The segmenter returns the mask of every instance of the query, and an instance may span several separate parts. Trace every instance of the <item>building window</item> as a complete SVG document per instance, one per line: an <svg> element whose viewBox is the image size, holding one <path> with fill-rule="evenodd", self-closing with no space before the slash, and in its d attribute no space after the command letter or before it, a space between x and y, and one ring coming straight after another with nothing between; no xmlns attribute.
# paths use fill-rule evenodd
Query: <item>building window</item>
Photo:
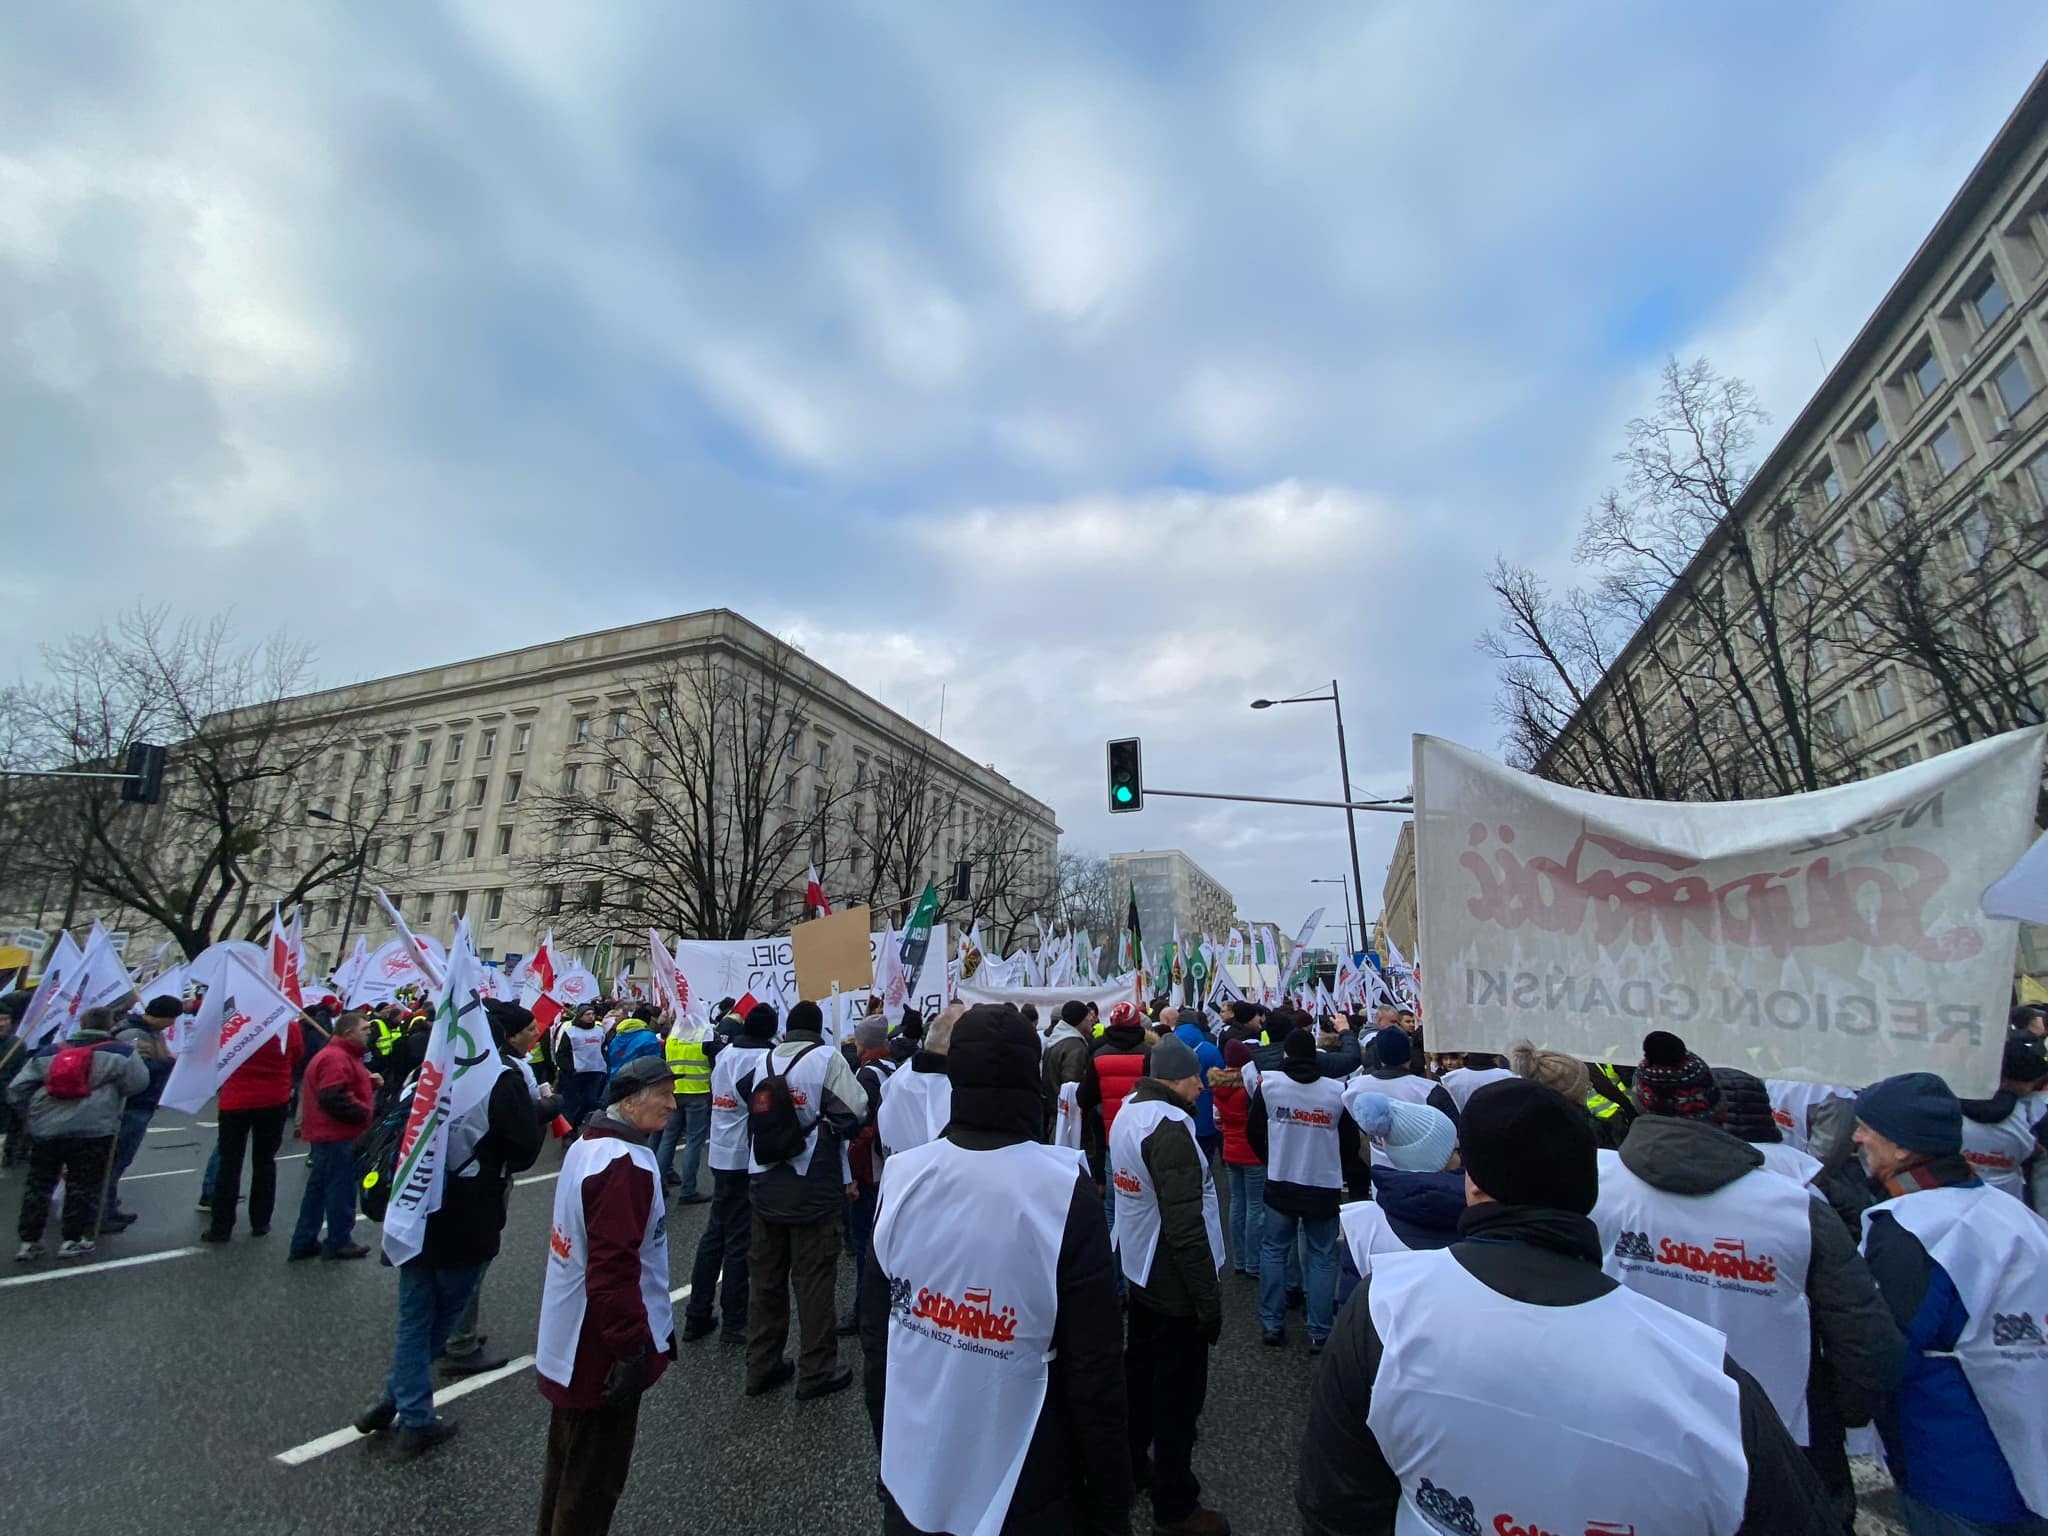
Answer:
<svg viewBox="0 0 2048 1536"><path fill-rule="evenodd" d="M442 783L439 789L437 800L437 810L445 812L452 809L454 798L454 782L450 780Z"/></svg>
<svg viewBox="0 0 2048 1536"><path fill-rule="evenodd" d="M478 756L480 761L493 757L498 733L495 728L483 730L480 735Z"/></svg>
<svg viewBox="0 0 2048 1536"><path fill-rule="evenodd" d="M826 800L826 791L823 785L813 786L811 799L813 814L822 814L825 808Z"/></svg>
<svg viewBox="0 0 2048 1536"><path fill-rule="evenodd" d="M480 777L471 781L469 803L471 808L480 807L485 803L488 782L486 778Z"/></svg>
<svg viewBox="0 0 2048 1536"><path fill-rule="evenodd" d="M1981 328L1988 331L2003 315L2009 307L2009 300L1995 272L1987 273L1983 282L1970 296L1968 302Z"/></svg>
<svg viewBox="0 0 2048 1536"><path fill-rule="evenodd" d="M330 928L339 926L342 902L338 899L334 899L327 902L326 907L326 926Z"/></svg>
<svg viewBox="0 0 2048 1536"><path fill-rule="evenodd" d="M1844 572L1852 571L1859 556L1853 529L1845 526L1837 535L1833 543L1833 553L1839 569Z"/></svg>
<svg viewBox="0 0 2048 1536"><path fill-rule="evenodd" d="M867 781L869 763L866 755L856 754L856 761L854 783L856 789L863 787Z"/></svg>
<svg viewBox="0 0 2048 1536"><path fill-rule="evenodd" d="M851 828L856 833L862 832L864 825L864 803L856 801L853 805L851 816Z"/></svg>
<svg viewBox="0 0 2048 1536"><path fill-rule="evenodd" d="M465 738L464 733L452 733L448 739L445 757L445 761L450 764L458 763L461 759Z"/></svg>
<svg viewBox="0 0 2048 1536"><path fill-rule="evenodd" d="M644 844L653 840L655 820L654 813L651 809L641 809L636 814L635 823L636 835Z"/></svg>
<svg viewBox="0 0 2048 1536"><path fill-rule="evenodd" d="M1951 421L1935 436L1930 445L1933 456L1943 476L1951 474L1961 465L1964 455L1962 444L1955 422Z"/></svg>
<svg viewBox="0 0 2048 1536"><path fill-rule="evenodd" d="M1830 733L1837 742L1845 743L1851 739L1854 733L1854 719L1848 700L1844 698L1833 701L1821 711L1822 718Z"/></svg>
<svg viewBox="0 0 2048 1536"><path fill-rule="evenodd" d="M498 855L508 855L512 852L513 840L513 828L509 825L498 828L495 850Z"/></svg>
<svg viewBox="0 0 2048 1536"><path fill-rule="evenodd" d="M577 791L580 783L581 764L571 764L565 768L563 776L563 789L565 793L573 793Z"/></svg>
<svg viewBox="0 0 2048 1536"><path fill-rule="evenodd" d="M516 725L512 750L515 753L523 753L529 749L532 728L529 722Z"/></svg>
<svg viewBox="0 0 2048 1536"><path fill-rule="evenodd" d="M504 803L509 806L518 803L523 781L523 775L517 772L508 774L506 792L504 798Z"/></svg>
<svg viewBox="0 0 2048 1536"><path fill-rule="evenodd" d="M1895 674L1889 670L1878 674L1866 690L1875 718L1879 721L1889 720L1899 713L1902 706Z"/></svg>
<svg viewBox="0 0 2048 1536"><path fill-rule="evenodd" d="M431 760L432 741L423 739L416 744L414 760L414 766L419 767L426 766Z"/></svg>
<svg viewBox="0 0 2048 1536"><path fill-rule="evenodd" d="M503 912L503 892L501 888L485 893L485 915L487 920L494 921L501 919Z"/></svg>
<svg viewBox="0 0 2048 1536"><path fill-rule="evenodd" d="M2003 644L2013 647L2022 646L2033 637L2034 629L2032 612L2018 591L2008 591L1997 600L1991 611L1991 622L1997 636Z"/></svg>
<svg viewBox="0 0 2048 1536"><path fill-rule="evenodd" d="M605 793L614 792L619 788L622 777L622 766L617 760L607 763L604 787Z"/></svg>
<svg viewBox="0 0 2048 1536"><path fill-rule="evenodd" d="M785 806L794 806L795 800L796 778L792 775L785 778L781 802Z"/></svg>
<svg viewBox="0 0 2048 1536"><path fill-rule="evenodd" d="M409 792L407 804L408 814L416 816L420 813L423 794L423 788L416 786Z"/></svg>
<svg viewBox="0 0 2048 1536"><path fill-rule="evenodd" d="M461 857L468 859L473 858L477 855L479 834L476 828L463 831Z"/></svg>
<svg viewBox="0 0 2048 1536"><path fill-rule="evenodd" d="M821 738L816 741L815 750L815 764L820 770L825 769L828 765L830 751L829 742L825 739Z"/></svg>
<svg viewBox="0 0 2048 1536"><path fill-rule="evenodd" d="M2027 475L2032 486L2038 503L2048 509L2048 450L2033 457L2027 466Z"/></svg>
<svg viewBox="0 0 2048 1536"><path fill-rule="evenodd" d="M412 850L413 840L410 835L404 835L397 838L396 849L396 862L402 865L410 862Z"/></svg>
<svg viewBox="0 0 2048 1536"><path fill-rule="evenodd" d="M560 884L544 886L542 907L547 915L558 915L563 909L563 889Z"/></svg>
<svg viewBox="0 0 2048 1536"><path fill-rule="evenodd" d="M585 882L583 894L583 910L594 913L599 910L602 902L602 883L597 881Z"/></svg>
<svg viewBox="0 0 2048 1536"><path fill-rule="evenodd" d="M1939 362L1930 348L1910 370L1922 402L1932 398L1945 381Z"/></svg>
<svg viewBox="0 0 2048 1536"><path fill-rule="evenodd" d="M1994 384L2007 417L2014 416L2031 399L2035 389L2022 356L2016 352L1995 377Z"/></svg>
<svg viewBox="0 0 2048 1536"><path fill-rule="evenodd" d="M610 718L610 736L615 739L627 736L627 717L624 709L612 711Z"/></svg>
<svg viewBox="0 0 2048 1536"><path fill-rule="evenodd" d="M851 872L856 875L862 874L865 858L864 848L856 847L849 852L849 861Z"/></svg>
<svg viewBox="0 0 2048 1536"><path fill-rule="evenodd" d="M1983 562L1989 555L1992 541L1992 528L1989 513L1980 506L1972 509L1960 526L1959 533L1966 554L1972 563Z"/></svg>
<svg viewBox="0 0 2048 1536"><path fill-rule="evenodd" d="M1856 435L1864 449L1867 459L1874 460L1888 444L1888 435L1881 415L1873 410L1857 425Z"/></svg>
<svg viewBox="0 0 2048 1536"><path fill-rule="evenodd" d="M1917 748L1910 745L1880 760L1878 765L1881 770L1891 772L1913 764L1918 758Z"/></svg>
<svg viewBox="0 0 2048 1536"><path fill-rule="evenodd" d="M589 739L591 718L586 715L580 715L574 718L573 729L573 741L577 744L586 743Z"/></svg>
<svg viewBox="0 0 2048 1536"><path fill-rule="evenodd" d="M457 891L451 895L451 917L459 919L467 915L468 901L468 891Z"/></svg>
<svg viewBox="0 0 2048 1536"><path fill-rule="evenodd" d="M601 824L596 835L596 846L603 848L608 848L613 844L614 830L612 824L608 821Z"/></svg>
<svg viewBox="0 0 2048 1536"><path fill-rule="evenodd" d="M1815 669L1818 674L1825 674L1833 669L1834 661L1831 644L1825 637L1817 636L1812 639L1811 654ZM1738 701L1746 718L1748 711L1748 700Z"/></svg>
<svg viewBox="0 0 2048 1536"><path fill-rule="evenodd" d="M785 756L792 761L801 761L801 751L799 739L796 731L793 727L787 735L785 743Z"/></svg>
<svg viewBox="0 0 2048 1536"><path fill-rule="evenodd" d="M443 859L445 851L445 833L437 832L431 835L429 842L429 860L433 863L438 863Z"/></svg>
<svg viewBox="0 0 2048 1536"><path fill-rule="evenodd" d="M393 743L387 748L386 759L386 772L394 772L400 766L402 747L397 743Z"/></svg>
<svg viewBox="0 0 2048 1536"><path fill-rule="evenodd" d="M434 897L432 893L422 893L418 899L418 908L414 920L422 924L430 923L433 917Z"/></svg>
<svg viewBox="0 0 2048 1536"><path fill-rule="evenodd" d="M1816 479L1815 486L1822 500L1829 505L1836 502L1842 494L1842 487L1839 475L1831 463Z"/></svg>

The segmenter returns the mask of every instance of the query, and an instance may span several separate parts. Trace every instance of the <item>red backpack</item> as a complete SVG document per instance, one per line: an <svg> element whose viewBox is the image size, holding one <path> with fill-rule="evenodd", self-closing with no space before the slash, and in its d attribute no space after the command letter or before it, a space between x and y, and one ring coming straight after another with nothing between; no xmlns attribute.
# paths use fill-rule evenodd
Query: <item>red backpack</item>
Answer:
<svg viewBox="0 0 2048 1536"><path fill-rule="evenodd" d="M92 1061L97 1046L65 1046L59 1050L46 1069L44 1089L53 1098L72 1100L86 1098L91 1091Z"/></svg>

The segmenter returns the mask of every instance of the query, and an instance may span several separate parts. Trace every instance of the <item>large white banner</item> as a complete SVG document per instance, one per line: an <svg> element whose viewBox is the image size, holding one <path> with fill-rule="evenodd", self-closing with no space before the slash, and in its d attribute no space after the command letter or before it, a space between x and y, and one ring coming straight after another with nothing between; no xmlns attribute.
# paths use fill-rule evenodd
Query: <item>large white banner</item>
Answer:
<svg viewBox="0 0 2048 1536"><path fill-rule="evenodd" d="M1600 1062L1635 1062L1646 1031L1669 1029L1712 1064L1740 1067L1763 1077L1858 1086L1899 1071L1934 1070L1964 1096L1987 1096L1996 1087L2017 935L2016 924L1984 916L1982 895L2028 845L2041 770L2043 728L2002 735L1863 782L1772 800L1701 804L1626 800L1555 786L1434 737L1414 737L1420 955L1427 1032L1432 1049L1503 1051L1519 1038Z"/></svg>
<svg viewBox="0 0 2048 1536"><path fill-rule="evenodd" d="M1068 1000L1096 1003L1104 1018L1115 1003L1135 1000L1136 975L1125 975L1106 982L1060 987L982 985L980 976L957 984L957 999L967 1005L1011 1003L1020 1006L1028 1002L1039 1006L1041 1027L1049 1027L1057 1010Z"/></svg>
<svg viewBox="0 0 2048 1536"><path fill-rule="evenodd" d="M739 998L749 993L783 1012L798 999L790 936L728 941L677 941L674 958L693 995L702 999L707 1011L725 997ZM907 999L928 1020L946 1005L947 925L935 923L924 961L910 987ZM874 932L869 939L876 977L882 976L882 946L887 936Z"/></svg>
<svg viewBox="0 0 2048 1536"><path fill-rule="evenodd" d="M159 1098L162 1106L194 1114L218 1092L229 1076L259 1050L286 1032L301 1010L279 991L266 969L254 969L240 956L231 952L217 957L209 969L206 997Z"/></svg>

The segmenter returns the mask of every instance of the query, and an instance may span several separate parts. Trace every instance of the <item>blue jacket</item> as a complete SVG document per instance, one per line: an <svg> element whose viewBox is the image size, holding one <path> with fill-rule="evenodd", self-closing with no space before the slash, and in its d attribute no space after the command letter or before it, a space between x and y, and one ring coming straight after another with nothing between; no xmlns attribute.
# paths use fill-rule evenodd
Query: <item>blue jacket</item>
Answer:
<svg viewBox="0 0 2048 1536"><path fill-rule="evenodd" d="M1207 1074L1213 1070L1222 1070L1225 1066L1221 1050L1200 1026L1192 1023L1179 1023L1175 1030L1176 1036L1194 1050L1200 1064L1203 1083L1195 1114L1195 1128L1198 1137L1210 1137L1217 1134L1213 1111L1213 1097L1207 1086Z"/></svg>
<svg viewBox="0 0 2048 1536"><path fill-rule="evenodd" d="M661 1055L663 1051L662 1041L652 1025L638 1020L623 1020L606 1047L606 1060L609 1071L614 1075L628 1063L645 1055Z"/></svg>
<svg viewBox="0 0 2048 1536"><path fill-rule="evenodd" d="M1948 1274L1932 1260L1919 1240L1899 1225L1888 1211L1869 1214L1864 1249L1870 1271L1908 1342L1903 1378L1876 1418L1896 1486L1938 1510L1973 1521L1995 1524L2026 1521L2030 1514L1973 1391L1955 1358L1932 1358L1930 1352L1952 1351L1967 1322L1967 1311ZM1982 1183L1974 1177L1958 1183L1966 1187Z"/></svg>

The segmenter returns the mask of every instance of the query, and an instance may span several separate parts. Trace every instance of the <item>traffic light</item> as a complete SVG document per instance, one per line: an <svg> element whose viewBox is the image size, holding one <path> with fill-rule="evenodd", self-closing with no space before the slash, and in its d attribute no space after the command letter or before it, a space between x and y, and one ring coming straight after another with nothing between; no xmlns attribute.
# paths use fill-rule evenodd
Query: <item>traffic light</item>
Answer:
<svg viewBox="0 0 2048 1536"><path fill-rule="evenodd" d="M1133 812L1142 809L1144 796L1142 775L1140 741L1137 737L1110 741L1107 745L1109 810L1113 813Z"/></svg>
<svg viewBox="0 0 2048 1536"><path fill-rule="evenodd" d="M121 788L120 799L125 802L149 805L158 803L167 754L165 746L140 742L128 745L124 769L127 777Z"/></svg>

